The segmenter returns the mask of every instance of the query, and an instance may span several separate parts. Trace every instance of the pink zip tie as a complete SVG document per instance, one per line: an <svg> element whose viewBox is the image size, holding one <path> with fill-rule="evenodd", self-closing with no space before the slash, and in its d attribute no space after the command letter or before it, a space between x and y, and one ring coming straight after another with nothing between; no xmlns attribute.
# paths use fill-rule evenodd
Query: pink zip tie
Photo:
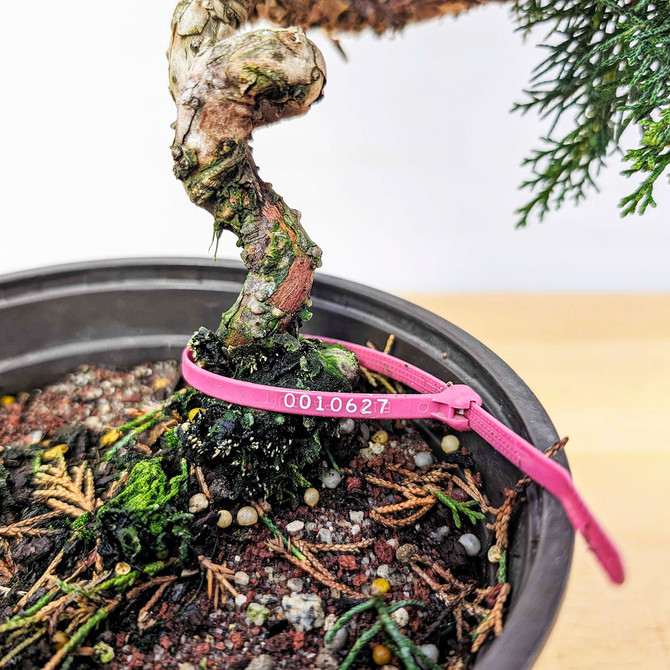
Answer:
<svg viewBox="0 0 670 670"><path fill-rule="evenodd" d="M301 415L365 419L436 419L459 431L473 430L514 465L551 493L560 501L571 524L581 533L612 581L620 585L624 580L624 568L618 550L588 508L576 489L568 472L557 463L484 410L480 396L467 385L449 385L426 372L398 358L364 346L330 338L319 337L320 341L342 345L355 353L363 366L404 384L415 390L417 394L380 394L324 392L275 387L236 380L207 371L193 362L190 348L184 349L182 357L182 374L187 383L207 395L239 405L264 410Z"/></svg>

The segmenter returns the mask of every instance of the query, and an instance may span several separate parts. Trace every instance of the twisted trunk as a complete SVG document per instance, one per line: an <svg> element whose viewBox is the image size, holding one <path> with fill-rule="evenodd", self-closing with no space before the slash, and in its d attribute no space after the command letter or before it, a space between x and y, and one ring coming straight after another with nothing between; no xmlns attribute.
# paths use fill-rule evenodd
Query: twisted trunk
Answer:
<svg viewBox="0 0 670 670"><path fill-rule="evenodd" d="M321 250L310 239L300 224L300 213L288 207L270 185L261 180L248 143L254 128L306 112L321 96L326 79L325 63L319 49L297 28L236 33L249 20L265 18L283 26L322 27L328 32L361 30L368 27L377 32L400 28L410 22L456 12L481 3L477 0L315 0L181 0L175 11L172 24L172 39L168 54L171 93L177 104L177 118L172 149L176 176L182 180L192 201L212 213L216 242L224 229L236 233L248 275L238 301L223 315L218 334L228 347L265 339L274 332L296 333L303 319L308 317L309 298L314 272L321 262Z"/></svg>
<svg viewBox="0 0 670 670"><path fill-rule="evenodd" d="M230 230L238 236L238 244L243 247L242 257L249 272L241 294L234 306L223 315L218 334L227 345L235 346L261 339L276 331L297 332L303 310L307 308L314 270L320 265L321 251L308 237L301 225L299 212L289 208L270 186L260 179L248 142L254 128L283 118L304 113L321 94L325 79L325 65L320 53L299 29L278 31L261 30L221 40L195 57L182 81L180 73L174 72L178 94L175 140L172 148L176 174L183 182L192 201L208 210L214 216L214 234L217 238L223 230Z"/></svg>

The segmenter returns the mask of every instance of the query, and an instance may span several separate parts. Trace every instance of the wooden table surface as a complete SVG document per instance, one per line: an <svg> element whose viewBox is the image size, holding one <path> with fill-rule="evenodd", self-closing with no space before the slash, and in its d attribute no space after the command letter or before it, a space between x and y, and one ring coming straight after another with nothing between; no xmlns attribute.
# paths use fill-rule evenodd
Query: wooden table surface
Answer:
<svg viewBox="0 0 670 670"><path fill-rule="evenodd" d="M623 552L627 570L627 583L621 587L610 586L578 536L570 582L558 620L534 670L665 670L670 668L670 575L665 574L670 566L670 433L667 422L670 397L670 295L603 294L487 295L421 295L404 296L460 326L491 348L519 374L543 403L561 436L570 436L567 452L576 484L606 527L610 530Z"/></svg>

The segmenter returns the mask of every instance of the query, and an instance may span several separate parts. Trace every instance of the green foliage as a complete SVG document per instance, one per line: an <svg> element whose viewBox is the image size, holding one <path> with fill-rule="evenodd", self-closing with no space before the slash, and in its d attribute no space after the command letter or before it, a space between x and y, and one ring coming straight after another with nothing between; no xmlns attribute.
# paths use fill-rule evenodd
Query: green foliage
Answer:
<svg viewBox="0 0 670 670"><path fill-rule="evenodd" d="M625 157L626 160L632 162L632 166L623 172L629 177L637 173L648 174L636 191L621 200L620 205L623 209L624 215L638 211L642 214L648 206L656 206L653 196L653 189L656 181L670 166L670 111L670 107L662 111L659 121L647 120L640 121L640 125L645 131L642 138L641 147L629 150ZM670 52L670 43L667 48Z"/></svg>
<svg viewBox="0 0 670 670"><path fill-rule="evenodd" d="M142 415L131 421L115 429L122 433L127 433L129 430L136 434L136 429L141 428L142 430L146 430L145 425L151 422L159 415L160 409L158 409Z"/></svg>
<svg viewBox="0 0 670 670"><path fill-rule="evenodd" d="M74 630L62 649L60 651L64 656L68 655L73 651L81 646L88 635L92 631L103 621L108 617L111 611L117 604L113 601L112 603L98 609L95 614L88 619L79 627Z"/></svg>
<svg viewBox="0 0 670 670"><path fill-rule="evenodd" d="M134 444L138 436L153 427L165 418L164 408L161 408L140 417L118 428L119 432L125 433L125 435L116 441L107 451L105 455L105 459L122 467L127 466L141 459L141 456L132 450L127 449Z"/></svg>
<svg viewBox="0 0 670 670"><path fill-rule="evenodd" d="M283 534L276 525L269 517L267 513L260 516L261 520L269 529L281 542L284 547L300 560L306 560L305 555L290 542Z"/></svg>
<svg viewBox="0 0 670 670"><path fill-rule="evenodd" d="M93 517L92 513L85 513L71 521L71 528L75 534L76 538L88 543L95 542L96 537L92 527Z"/></svg>
<svg viewBox="0 0 670 670"><path fill-rule="evenodd" d="M419 670L419 667L435 670L441 670L440 666L427 657L413 641L401 633L391 615L395 611L408 606L422 607L424 603L414 600L404 600L388 605L384 601L383 597L376 595L367 600L354 606L338 619L325 637L325 643L329 644L334 638L337 632L354 617L359 614L372 609L376 610L377 618L375 622L361 634L349 651L338 670L348 670L352 665L361 651L380 633L384 633L386 643L391 650L400 660L407 670Z"/></svg>
<svg viewBox="0 0 670 670"><path fill-rule="evenodd" d="M6 661L15 657L27 647L36 642L45 632L45 614L41 611L61 592L70 596L69 601L76 605L80 605L85 601L94 608L92 616L84 621L79 627L71 625L68 631L68 639L65 644L58 652L63 668L69 668L72 663L71 652L79 648L88 636L117 606L121 602L119 597L100 605L99 593L108 592L119 595L128 591L143 574L152 577L167 567L168 563L161 561L156 561L124 574L117 574L101 582L85 587L80 584L68 582L52 575L50 580L55 588L51 589L22 615L16 615L0 625L0 635L16 631L10 638L23 633L28 633L33 626L41 627L34 634L17 644L2 658ZM114 657L114 650L104 642L98 642L94 648L94 658L100 663L110 663Z"/></svg>
<svg viewBox="0 0 670 670"><path fill-rule="evenodd" d="M160 458L154 458L138 462L133 468L126 487L117 495L101 507L96 514L95 531L101 538L99 552L103 557L116 561L122 559L132 564L138 564L156 556L156 552L167 551L174 547L176 537L180 544L180 558L185 559L190 537L189 524L193 516L185 512L185 495L188 476L186 462L181 461L179 473L168 479Z"/></svg>
<svg viewBox="0 0 670 670"><path fill-rule="evenodd" d="M439 501L451 510L454 523L457 529L460 529L462 525L460 515L463 514L473 524L485 518L484 514L471 508L478 504L476 500L472 500L461 502L455 500L449 497L441 491L437 489L430 489L430 493L436 497Z"/></svg>
<svg viewBox="0 0 670 670"><path fill-rule="evenodd" d="M505 583L507 580L507 566L508 550L506 546L505 548L501 550L501 555L498 567L497 575L497 579L499 583Z"/></svg>
<svg viewBox="0 0 670 670"><path fill-rule="evenodd" d="M536 69L527 94L529 99L513 108L524 113L531 110L552 121L542 149L536 150L523 162L532 169L532 176L521 185L534 193L529 202L519 209L519 226L525 225L532 213L541 220L551 208L558 209L568 197L579 203L589 188L597 189L596 178L608 155L620 149L622 135L627 128L637 126L641 135L640 147L626 151L625 160L633 163L623 174L642 178L641 186L621 201L622 215L644 212L648 206L655 206L652 188L670 164L670 3L647 0L628 2L612 0L518 0L514 10L520 29L527 32L541 27L549 31L544 45L549 54ZM559 121L567 123L568 131L563 131L556 137Z"/></svg>
<svg viewBox="0 0 670 670"><path fill-rule="evenodd" d="M0 625L0 634L4 634L24 627L34 622L36 614L53 599L55 593L50 591L43 596L33 605L25 610L23 615L16 615L6 621Z"/></svg>

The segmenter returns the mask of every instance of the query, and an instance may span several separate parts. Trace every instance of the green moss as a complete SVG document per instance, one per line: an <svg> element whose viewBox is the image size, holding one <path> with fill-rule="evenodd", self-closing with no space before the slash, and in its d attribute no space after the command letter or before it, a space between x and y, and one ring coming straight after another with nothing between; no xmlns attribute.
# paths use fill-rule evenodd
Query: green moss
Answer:
<svg viewBox="0 0 670 670"><path fill-rule="evenodd" d="M256 383L284 387L311 390L346 392L352 391L358 368L358 363L354 354L342 346L326 344L314 339L296 338L286 333L277 333L267 343L251 344L235 348L229 355L229 366L231 377Z"/></svg>
<svg viewBox="0 0 670 670"><path fill-rule="evenodd" d="M187 554L190 534L188 525L192 518L186 511L187 464L181 460L178 473L168 479L162 459L154 458L138 462L133 468L126 487L116 496L102 506L96 515L95 532L102 537L99 552L102 556L116 561L122 559L132 564L138 564L155 556L157 552L168 550L175 546L175 537L180 547L180 556L183 560Z"/></svg>
<svg viewBox="0 0 670 670"><path fill-rule="evenodd" d="M104 665L112 662L115 657L115 653L113 648L109 645L102 641L100 641L95 644L94 649L94 658L97 663Z"/></svg>
<svg viewBox="0 0 670 670"><path fill-rule="evenodd" d="M173 448L178 448L180 443L178 439L174 433L174 428L170 428L163 436L163 438L168 447Z"/></svg>
<svg viewBox="0 0 670 670"><path fill-rule="evenodd" d="M92 526L95 520L93 515L90 513L86 513L71 522L71 527L77 538L89 543L95 542L96 537L95 531Z"/></svg>

